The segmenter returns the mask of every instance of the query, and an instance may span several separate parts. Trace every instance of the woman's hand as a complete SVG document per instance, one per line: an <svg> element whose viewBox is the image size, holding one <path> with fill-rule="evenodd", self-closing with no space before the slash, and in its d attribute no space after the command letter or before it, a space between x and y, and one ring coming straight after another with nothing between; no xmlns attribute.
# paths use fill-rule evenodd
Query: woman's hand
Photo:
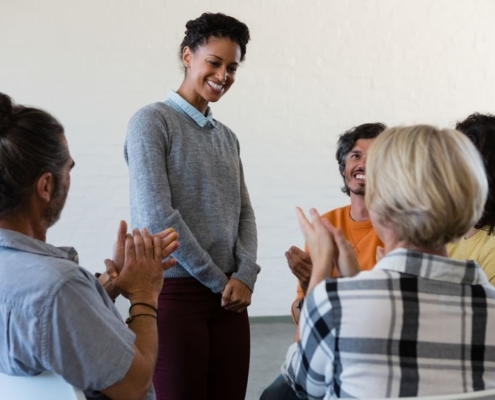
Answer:
<svg viewBox="0 0 495 400"><path fill-rule="evenodd" d="M310 281L308 287L308 293L319 283L327 278L331 278L334 265L334 259L338 256L336 247L329 229L324 225L318 212L313 208L310 209L311 223L307 218L301 208L297 207L296 212L298 217L300 228L304 236L311 258L313 264L313 268Z"/></svg>
<svg viewBox="0 0 495 400"><path fill-rule="evenodd" d="M307 218L301 208L297 207L296 210L301 230L305 238L313 264L313 270L308 288L308 293L319 283L324 280L332 277L332 271L335 266L340 277L348 277L353 276L359 272L359 265L351 244L345 238L341 230L335 228L327 219L322 219L315 208L310 209L311 223Z"/></svg>
<svg viewBox="0 0 495 400"><path fill-rule="evenodd" d="M234 278L230 278L227 283L223 291L222 290L221 306L228 310L240 313L247 309L247 308L251 303L251 299L252 293L248 286L241 281Z"/></svg>

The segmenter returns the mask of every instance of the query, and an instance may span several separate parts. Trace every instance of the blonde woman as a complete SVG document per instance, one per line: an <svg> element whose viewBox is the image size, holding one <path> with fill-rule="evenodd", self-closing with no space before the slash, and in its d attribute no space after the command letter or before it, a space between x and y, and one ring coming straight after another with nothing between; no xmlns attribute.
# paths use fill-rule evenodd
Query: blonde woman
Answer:
<svg viewBox="0 0 495 400"><path fill-rule="evenodd" d="M350 244L343 238L342 232L320 218L316 210L311 209L311 223L299 208L298 217L313 260L313 271L300 322L300 341L289 348L283 370L286 379L297 393L312 398L331 399L345 397L364 398L407 397L466 392L495 387L495 290L475 261L455 261L447 257L446 244L463 235L480 219L488 192L487 181L482 160L472 143L460 132L423 125L388 129L379 135L368 154L367 164L366 203L373 225L384 243L386 254L372 270L360 272ZM333 267L349 278L331 279Z"/></svg>

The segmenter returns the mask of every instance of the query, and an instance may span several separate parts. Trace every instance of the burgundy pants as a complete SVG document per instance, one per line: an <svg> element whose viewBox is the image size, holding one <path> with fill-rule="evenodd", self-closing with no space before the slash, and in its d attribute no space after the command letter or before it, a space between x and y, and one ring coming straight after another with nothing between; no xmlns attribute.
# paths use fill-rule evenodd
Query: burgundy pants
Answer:
<svg viewBox="0 0 495 400"><path fill-rule="evenodd" d="M163 288L159 298L158 312L159 352L153 382L158 400L245 400L249 368L250 346L250 332L247 311L239 313L224 310L220 305L221 295L215 294L193 278L164 279Z"/></svg>

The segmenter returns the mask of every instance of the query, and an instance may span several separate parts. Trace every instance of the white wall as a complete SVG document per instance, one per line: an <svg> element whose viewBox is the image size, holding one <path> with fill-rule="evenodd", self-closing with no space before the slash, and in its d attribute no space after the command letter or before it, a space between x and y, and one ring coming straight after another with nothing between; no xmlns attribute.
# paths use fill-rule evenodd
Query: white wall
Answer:
<svg viewBox="0 0 495 400"><path fill-rule="evenodd" d="M0 0L0 90L10 95L18 102L38 106L55 114L64 124L72 153L77 165L72 174L72 188L62 219L49 233L48 241L60 245L70 244L79 249L81 264L92 271L103 270L103 258L109 257L118 219L128 219L128 193L127 170L122 153L127 121L134 111L143 105L163 98L169 90L179 87L182 75L176 52L183 36L185 22L206 11L230 13L248 24L252 34L245 63L240 69L234 87L213 109L215 117L230 126L239 136L246 177L257 217L259 233L259 261L262 267L251 307L251 315L288 315L296 284L285 262L284 252L292 244L303 245L294 214L294 206L315 207L323 211L345 204L348 200L339 190L341 182L334 159L335 145L339 134L353 126L365 122L382 121L388 124L432 123L441 126L450 126L473 111L495 112L495 36L493 26L495 0L315 0L307 1L281 0L191 0L187 1L171 0Z"/></svg>

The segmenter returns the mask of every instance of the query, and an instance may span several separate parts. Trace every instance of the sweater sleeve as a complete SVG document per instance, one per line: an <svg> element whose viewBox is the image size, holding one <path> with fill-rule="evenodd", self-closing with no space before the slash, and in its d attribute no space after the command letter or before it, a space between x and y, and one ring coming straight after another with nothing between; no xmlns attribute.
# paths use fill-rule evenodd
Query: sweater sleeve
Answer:
<svg viewBox="0 0 495 400"><path fill-rule="evenodd" d="M242 163L240 163L240 180L241 202L241 209L239 223L238 234L235 247L235 254L237 267L237 271L231 276L243 282L253 291L257 275L260 271L260 266L256 263L257 247L257 232L254 212L252 208L248 192L244 178Z"/></svg>
<svg viewBox="0 0 495 400"><path fill-rule="evenodd" d="M222 291L227 283L228 279L224 272L214 263L207 251L203 249L183 219L179 211L173 208L166 161L169 138L165 119L158 111L149 106L138 111L131 119L129 123L125 148L125 156L129 169L131 209L131 223L133 227L147 227L152 234L172 226L179 234L179 248L174 252L173 256L187 272L215 293Z"/></svg>

